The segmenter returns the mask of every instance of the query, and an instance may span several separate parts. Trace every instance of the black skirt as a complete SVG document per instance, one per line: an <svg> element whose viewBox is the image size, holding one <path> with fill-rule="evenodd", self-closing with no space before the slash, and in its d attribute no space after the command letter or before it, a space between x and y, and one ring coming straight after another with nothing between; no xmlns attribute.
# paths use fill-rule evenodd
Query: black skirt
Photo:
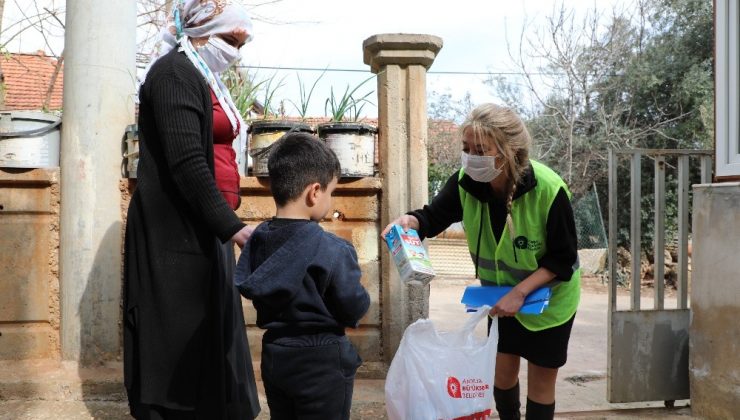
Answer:
<svg viewBox="0 0 740 420"><path fill-rule="evenodd" d="M221 403L225 409L224 418L235 419L255 418L260 413L260 408L254 372L246 333L246 329L241 301L241 297L236 288L233 281L235 263L234 245L231 240L221 246L221 253L222 260L220 278L223 289L223 303L216 308L224 308L219 313L223 315L220 334L214 338L220 341L223 345L216 357L224 362L221 372L224 376L220 382L224 386ZM215 418L211 413L203 413L206 418Z"/></svg>
<svg viewBox="0 0 740 420"><path fill-rule="evenodd" d="M568 321L561 325L538 331L531 331L527 329L514 317L498 317L498 329L499 335L498 352L517 355L538 366L549 368L560 368L567 362L567 350L570 336L575 316L575 313ZM489 330L492 321L489 316Z"/></svg>
<svg viewBox="0 0 740 420"><path fill-rule="evenodd" d="M154 324L149 317L136 318L136 310L127 321L125 328L125 355L129 404L132 416L138 419L184 419L188 418L219 419L251 419L256 417L260 410L256 384L247 338L240 295L233 283L233 272L235 265L233 244L230 240L225 244L216 244L211 275L199 280L206 283L207 293L202 294L202 304L206 314L201 328L189 343L174 343L169 353L161 346L148 346L140 339L142 331L152 330L151 324L164 328L176 328L177 325ZM151 352L155 349L166 354L160 354L161 360L172 359L178 368L172 377L162 377L141 365L142 352ZM167 398L152 399L141 392L141 385L148 381L154 381L161 386L167 387ZM184 359L174 348L187 348L192 345L202 350L197 358ZM189 307L177 308L179 316L186 316ZM179 377L182 371L188 371L187 380ZM178 319L176 312L166 319ZM128 258L129 264L135 264L135 259ZM150 297L151 301L157 301L156 297ZM173 281L183 280L175 277ZM160 335L167 334L161 330Z"/></svg>

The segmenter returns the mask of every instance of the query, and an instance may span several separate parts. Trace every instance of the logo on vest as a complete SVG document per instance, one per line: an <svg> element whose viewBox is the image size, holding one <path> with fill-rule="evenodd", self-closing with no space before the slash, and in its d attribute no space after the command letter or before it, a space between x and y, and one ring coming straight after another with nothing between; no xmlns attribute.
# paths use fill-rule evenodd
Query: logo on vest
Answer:
<svg viewBox="0 0 740 420"><path fill-rule="evenodd" d="M517 249L533 251L539 251L542 247L542 242L535 240L530 240L524 236L520 235L514 239L513 244Z"/></svg>

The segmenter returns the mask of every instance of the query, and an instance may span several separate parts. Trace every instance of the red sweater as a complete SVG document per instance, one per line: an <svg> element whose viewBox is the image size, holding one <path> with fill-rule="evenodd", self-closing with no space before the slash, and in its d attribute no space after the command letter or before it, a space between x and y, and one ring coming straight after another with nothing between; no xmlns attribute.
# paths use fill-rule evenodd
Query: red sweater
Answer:
<svg viewBox="0 0 740 420"><path fill-rule="evenodd" d="M232 143L235 137L231 124L224 110L218 100L213 91L211 89L211 98L213 105L213 135L215 178L217 186L232 209L236 210L239 205L239 184L240 178L236 161L236 154L232 146Z"/></svg>

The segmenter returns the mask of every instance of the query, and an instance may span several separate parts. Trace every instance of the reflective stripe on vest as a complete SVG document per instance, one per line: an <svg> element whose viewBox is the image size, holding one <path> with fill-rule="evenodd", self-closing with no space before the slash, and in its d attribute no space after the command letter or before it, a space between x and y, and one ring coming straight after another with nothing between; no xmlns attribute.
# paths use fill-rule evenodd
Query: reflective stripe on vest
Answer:
<svg viewBox="0 0 740 420"><path fill-rule="evenodd" d="M470 253L475 264L477 260L477 273L483 284L487 282L499 285L515 285L527 278L539 268L538 260L547 253L546 242L546 227L549 210L560 188L564 188L570 198L570 193L561 178L553 171L541 163L531 160L532 165L537 183L535 187L513 201L511 212L514 229L513 239L509 229L509 225L505 225L499 241L496 241L492 228L488 204L478 200L460 186L459 190L463 214L463 223ZM516 318L529 330L536 331L553 327L567 322L576 311L580 296L580 272L577 259L571 281L564 282L554 281L546 284L553 289L550 303L542 315L527 315L517 314ZM459 180L464 174L462 168L459 173Z"/></svg>

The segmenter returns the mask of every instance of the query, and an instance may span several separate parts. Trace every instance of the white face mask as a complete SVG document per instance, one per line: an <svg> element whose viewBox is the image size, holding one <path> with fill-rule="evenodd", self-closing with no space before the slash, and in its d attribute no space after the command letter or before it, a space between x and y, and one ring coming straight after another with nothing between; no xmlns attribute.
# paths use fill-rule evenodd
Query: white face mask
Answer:
<svg viewBox="0 0 740 420"><path fill-rule="evenodd" d="M224 41L224 40L217 36L210 36L206 44L198 50L198 53L213 73L220 73L226 70L232 65L238 61L241 57L238 49Z"/></svg>
<svg viewBox="0 0 740 420"><path fill-rule="evenodd" d="M471 155L462 151L461 160L465 174L469 175L472 179L478 182L491 182L502 173L501 169L496 167L496 156L487 156Z"/></svg>

